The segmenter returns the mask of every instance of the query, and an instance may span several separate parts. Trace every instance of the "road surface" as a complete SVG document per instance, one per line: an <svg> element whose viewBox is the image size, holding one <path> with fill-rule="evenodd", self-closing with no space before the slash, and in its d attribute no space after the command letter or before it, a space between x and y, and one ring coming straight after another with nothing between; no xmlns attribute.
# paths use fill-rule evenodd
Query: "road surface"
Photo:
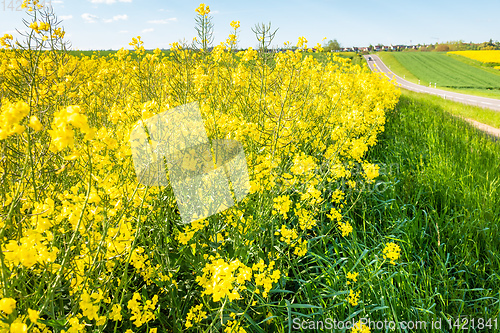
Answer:
<svg viewBox="0 0 500 333"><path fill-rule="evenodd" d="M492 109L496 111L500 111L500 99L496 99L481 97L448 91L411 83L396 75L386 66L377 55L370 54L364 56L367 61L369 68L373 71L380 71L385 73L390 78L396 76L396 81L403 88L422 93L427 93L440 96L444 98L463 103ZM373 60L369 61L370 56ZM373 67L375 63L376 68Z"/></svg>

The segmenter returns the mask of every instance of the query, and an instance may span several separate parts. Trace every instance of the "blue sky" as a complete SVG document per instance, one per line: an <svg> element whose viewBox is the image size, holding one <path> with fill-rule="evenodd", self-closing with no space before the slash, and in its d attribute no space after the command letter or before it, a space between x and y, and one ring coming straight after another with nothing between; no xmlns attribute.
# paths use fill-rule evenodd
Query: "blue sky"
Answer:
<svg viewBox="0 0 500 333"><path fill-rule="evenodd" d="M307 37L309 46L313 46L325 37L338 40L343 47L376 45L431 43L458 40L481 42L491 39L500 41L500 20L494 17L500 13L500 1L485 0L467 1L453 1L361 0L355 1L339 0L239 1L218 0L206 2L210 7L214 25L216 44L226 39L231 29L229 23L238 19L241 23L238 46L243 47L256 46L256 39L251 30L256 23L271 22L274 28L279 28L273 46L282 46L287 40L296 45L299 36ZM51 3L57 16L63 20L62 24L75 50L131 48L128 44L134 36L141 36L146 49L169 48L169 44L182 40L190 41L197 35L194 28L196 11L200 1L118 0L45 0ZM15 29L24 29L22 19L27 17L26 13L15 10L22 0L1 0L0 5L0 35L7 33L15 34Z"/></svg>

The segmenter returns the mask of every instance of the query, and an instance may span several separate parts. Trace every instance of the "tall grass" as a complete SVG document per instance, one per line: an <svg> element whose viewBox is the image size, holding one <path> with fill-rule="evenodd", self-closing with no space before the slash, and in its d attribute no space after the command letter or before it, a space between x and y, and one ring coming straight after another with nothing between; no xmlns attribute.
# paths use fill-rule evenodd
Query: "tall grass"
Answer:
<svg viewBox="0 0 500 333"><path fill-rule="evenodd" d="M353 218L365 229L359 241L368 247L370 243L377 242L381 234L392 235L403 243L407 263L400 266L389 285L384 285L382 291L392 298L386 297L388 308L384 311L387 316L398 316L404 320L443 320L465 316L471 318L498 318L500 314L500 251L499 229L500 215L500 194L498 188L500 180L500 144L463 121L453 117L439 104L425 96L420 97L403 94L394 112L389 116L387 126L378 143L369 153L373 161L381 165L381 176L373 192L364 193L352 211ZM456 327L449 331L461 331Z"/></svg>

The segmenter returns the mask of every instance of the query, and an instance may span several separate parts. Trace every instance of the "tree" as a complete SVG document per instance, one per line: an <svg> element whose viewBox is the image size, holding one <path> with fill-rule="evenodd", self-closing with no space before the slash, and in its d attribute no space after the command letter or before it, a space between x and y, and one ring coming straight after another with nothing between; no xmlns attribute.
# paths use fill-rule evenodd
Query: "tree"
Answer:
<svg viewBox="0 0 500 333"><path fill-rule="evenodd" d="M435 50L439 52L447 52L451 49L450 48L447 44L441 44L437 45L437 46Z"/></svg>
<svg viewBox="0 0 500 333"><path fill-rule="evenodd" d="M339 42L335 39L333 40L329 40L324 47L324 50L327 51L339 51L341 50L341 46Z"/></svg>

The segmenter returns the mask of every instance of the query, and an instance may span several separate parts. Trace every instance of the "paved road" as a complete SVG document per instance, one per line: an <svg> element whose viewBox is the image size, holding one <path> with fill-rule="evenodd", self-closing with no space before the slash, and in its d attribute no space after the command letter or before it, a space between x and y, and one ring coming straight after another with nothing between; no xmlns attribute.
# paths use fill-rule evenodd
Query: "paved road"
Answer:
<svg viewBox="0 0 500 333"><path fill-rule="evenodd" d="M373 71L382 71L390 78L396 76L396 81L403 88L414 91L423 93L427 93L440 96L446 99L461 102L467 104L479 106L492 109L500 112L500 100L496 99L481 97L470 95L452 92L416 84L407 81L391 72L377 55L364 55L369 67ZM369 62L368 57L371 57L373 60ZM373 67L375 63L376 68Z"/></svg>

